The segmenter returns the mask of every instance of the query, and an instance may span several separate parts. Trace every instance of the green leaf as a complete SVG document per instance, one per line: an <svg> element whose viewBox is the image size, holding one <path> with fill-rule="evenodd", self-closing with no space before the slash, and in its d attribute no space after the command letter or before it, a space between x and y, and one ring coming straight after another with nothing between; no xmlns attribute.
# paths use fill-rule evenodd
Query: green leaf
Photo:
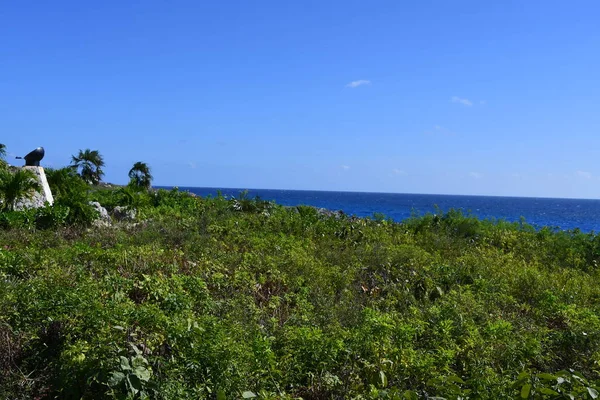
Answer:
<svg viewBox="0 0 600 400"><path fill-rule="evenodd" d="M520 394L522 399L528 399L531 391L531 384L525 384L521 389L521 390Z"/></svg>
<svg viewBox="0 0 600 400"><path fill-rule="evenodd" d="M386 375L383 370L379 372L380 383L382 388L383 388L387 387L388 383L388 380Z"/></svg>
<svg viewBox="0 0 600 400"><path fill-rule="evenodd" d="M557 379L557 376L547 373L541 373L536 376L539 378L539 379L547 381L553 381Z"/></svg>
<svg viewBox="0 0 600 400"><path fill-rule="evenodd" d="M520 381L528 378L529 377L529 373L524 371L522 372L518 375L517 380Z"/></svg>
<svg viewBox="0 0 600 400"><path fill-rule="evenodd" d="M248 399L257 397L258 396L254 393L250 391L245 391L242 393L242 397L245 399Z"/></svg>
<svg viewBox="0 0 600 400"><path fill-rule="evenodd" d="M520 388L524 384L529 380L530 376L531 375L527 372L523 371L518 375L517 379L512 385L513 388L516 389Z"/></svg>
<svg viewBox="0 0 600 400"><path fill-rule="evenodd" d="M599 392L595 389L591 387L587 387L587 390L591 398L594 399L598 398L599 394Z"/></svg>
<svg viewBox="0 0 600 400"><path fill-rule="evenodd" d="M131 366L134 368L147 365L148 363L146 359L142 356L140 355L136 355L131 361Z"/></svg>
<svg viewBox="0 0 600 400"><path fill-rule="evenodd" d="M406 400L418 400L418 396L416 392L408 390L403 393L403 398Z"/></svg>
<svg viewBox="0 0 600 400"><path fill-rule="evenodd" d="M226 395L223 389L218 389L217 392L216 396L216 400L226 400Z"/></svg>
<svg viewBox="0 0 600 400"><path fill-rule="evenodd" d="M142 351L134 344L130 344L130 345L136 354L137 355L141 355L142 353Z"/></svg>
<svg viewBox="0 0 600 400"><path fill-rule="evenodd" d="M113 371L115 372L112 372L108 380L108 385L111 387L115 387L119 385L125 378L125 375L121 372Z"/></svg>
<svg viewBox="0 0 600 400"><path fill-rule="evenodd" d="M442 384L443 382L438 378L431 378L426 382L427 386L438 386Z"/></svg>
<svg viewBox="0 0 600 400"><path fill-rule="evenodd" d="M447 379L448 382L452 382L456 383L465 384L464 380L459 377L455 375L451 375L453 376L449 376Z"/></svg>
<svg viewBox="0 0 600 400"><path fill-rule="evenodd" d="M130 385L132 392L135 394L141 390L142 388L142 384L138 377L137 376L133 374L128 374L127 379Z"/></svg>
<svg viewBox="0 0 600 400"><path fill-rule="evenodd" d="M151 376L151 371L146 368L147 367L140 366L135 368L134 373L141 381L148 382Z"/></svg>
<svg viewBox="0 0 600 400"><path fill-rule="evenodd" d="M122 370L127 371L131 370L131 369L129 361L126 357L122 356L120 356L120 365Z"/></svg>

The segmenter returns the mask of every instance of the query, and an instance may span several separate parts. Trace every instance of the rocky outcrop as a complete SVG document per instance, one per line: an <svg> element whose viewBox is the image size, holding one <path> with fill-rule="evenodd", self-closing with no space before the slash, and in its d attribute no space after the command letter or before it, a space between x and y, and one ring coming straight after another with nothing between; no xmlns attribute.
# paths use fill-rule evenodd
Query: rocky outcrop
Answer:
<svg viewBox="0 0 600 400"><path fill-rule="evenodd" d="M135 209L123 206L117 206L112 210L111 215L114 220L121 222L131 222L136 220L137 210Z"/></svg>
<svg viewBox="0 0 600 400"><path fill-rule="evenodd" d="M93 223L94 226L99 227L106 227L111 226L112 222L111 218L106 209L106 208L102 207L100 203L96 202L90 202L89 204L97 210L99 214L98 220L97 218Z"/></svg>

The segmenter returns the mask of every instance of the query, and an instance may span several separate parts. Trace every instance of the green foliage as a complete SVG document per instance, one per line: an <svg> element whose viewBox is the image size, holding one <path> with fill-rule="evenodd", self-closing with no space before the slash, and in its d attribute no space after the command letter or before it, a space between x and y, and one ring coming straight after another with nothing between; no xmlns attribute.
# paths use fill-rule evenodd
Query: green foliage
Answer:
<svg viewBox="0 0 600 400"><path fill-rule="evenodd" d="M553 374L549 373L534 373L522 372L513 385L516 392L516 398L541 400L552 399L596 399L600 396L600 392L598 386L592 384L581 374L572 370L563 370Z"/></svg>
<svg viewBox="0 0 600 400"><path fill-rule="evenodd" d="M5 159L7 154L6 147L5 145L0 143L0 169L5 169L7 166Z"/></svg>
<svg viewBox="0 0 600 400"><path fill-rule="evenodd" d="M110 229L91 229L77 225L66 227L74 209L65 205L21 212L0 212L0 223L12 229L0 231L0 398L115 398L202 399L254 398L261 399L401 399L596 398L600 379L600 289L599 285L600 239L599 235L531 228L523 222L483 221L456 211L414 218L397 224L382 216L360 219L303 206L283 207L242 194L237 198L201 198L176 190L139 191L129 188L82 190L82 199L99 201L108 208L124 205L135 206L142 217L134 224L119 224Z"/></svg>
<svg viewBox="0 0 600 400"><path fill-rule="evenodd" d="M7 169L0 169L0 199L2 203L0 204L1 210L12 211L14 208L18 200L32 197L40 188L33 172L23 169L18 169L14 172Z"/></svg>
<svg viewBox="0 0 600 400"><path fill-rule="evenodd" d="M119 356L119 366L118 370L110 372L108 379L107 384L112 390L112 394L117 397L124 396L122 397L130 396L134 398L148 398L152 392L152 388L150 380L152 375L152 370L142 352L135 345L131 345L136 354L130 357Z"/></svg>
<svg viewBox="0 0 600 400"><path fill-rule="evenodd" d="M230 205L233 211L237 211L255 213L268 213L269 209L272 207L272 203L262 200L258 195L254 198L250 198L248 195L248 191L244 190L239 194L238 198L230 198Z"/></svg>
<svg viewBox="0 0 600 400"><path fill-rule="evenodd" d="M50 214L54 219L50 226L59 226L63 224L70 225L90 225L97 217L97 211L89 204L91 200L90 187L88 183L78 175L74 167L67 167L59 169L46 169L47 180L55 200L54 207L57 209Z"/></svg>
<svg viewBox="0 0 600 400"><path fill-rule="evenodd" d="M84 150L79 150L78 154L72 156L72 165L76 170L80 170L80 175L84 181L89 184L96 185L100 182L104 174L102 168L105 164L102 156L98 150L93 150L88 149Z"/></svg>
<svg viewBox="0 0 600 400"><path fill-rule="evenodd" d="M153 178L151 174L151 170L149 166L145 163L138 161L133 166L130 170L128 174L130 181L129 185L135 188L148 189L151 187L151 183Z"/></svg>

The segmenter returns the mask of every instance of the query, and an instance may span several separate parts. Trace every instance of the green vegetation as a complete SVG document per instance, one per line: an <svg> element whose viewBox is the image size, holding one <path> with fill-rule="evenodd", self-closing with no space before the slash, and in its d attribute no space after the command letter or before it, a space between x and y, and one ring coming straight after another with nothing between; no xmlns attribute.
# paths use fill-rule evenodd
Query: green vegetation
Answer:
<svg viewBox="0 0 600 400"><path fill-rule="evenodd" d="M142 162L136 162L129 172L128 175L130 179L130 185L137 188L145 189L149 189L153 178L151 174L151 169L146 163Z"/></svg>
<svg viewBox="0 0 600 400"><path fill-rule="evenodd" d="M85 149L87 150L79 150L77 156L73 155L71 163L74 168L81 171L80 172L81 177L88 183L94 185L98 185L104 174L102 168L105 164L102 155L96 150Z"/></svg>
<svg viewBox="0 0 600 400"><path fill-rule="evenodd" d="M5 145L0 143L0 169L5 167L6 165L6 163L5 158L7 153Z"/></svg>
<svg viewBox="0 0 600 400"><path fill-rule="evenodd" d="M29 198L35 194L40 189L34 174L30 171L21 169L13 172L6 168L0 168L0 210L5 210L12 211L19 199Z"/></svg>
<svg viewBox="0 0 600 400"><path fill-rule="evenodd" d="M483 221L456 212L415 218L396 224L380 216L368 219L322 214L310 207L286 208L243 195L238 198L199 198L176 191L139 192L125 188L92 190L88 195L110 209L122 204L136 204L138 222L115 222L112 227L88 229L84 225L59 221L46 230L33 224L10 227L0 232L0 398L193 398L416 399L437 396L449 399L553 398L596 398L600 357L599 279L600 236L575 232L536 231L525 224Z"/></svg>
<svg viewBox="0 0 600 400"><path fill-rule="evenodd" d="M0 212L0 399L94 399L98 398L215 399L246 398L269 399L505 399L597 399L600 381L600 235L576 231L535 230L523 222L483 221L456 211L423 216L396 223L381 215L360 219L336 213L323 213L309 206L284 207L242 194L237 198L200 198L175 190L145 190L137 184L119 188L91 186L71 168L46 171L56 199L55 205L33 210ZM94 225L99 213L89 202L98 200L113 216L112 225ZM124 218L124 209L137 212Z"/></svg>

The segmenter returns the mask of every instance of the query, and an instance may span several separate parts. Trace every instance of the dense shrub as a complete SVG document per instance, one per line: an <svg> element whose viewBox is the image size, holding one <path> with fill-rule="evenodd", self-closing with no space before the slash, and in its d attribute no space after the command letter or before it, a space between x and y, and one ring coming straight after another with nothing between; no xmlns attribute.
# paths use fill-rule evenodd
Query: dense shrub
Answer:
<svg viewBox="0 0 600 400"><path fill-rule="evenodd" d="M110 206L136 204L143 219L135 224L122 224L106 229L89 229L79 223L68 227L73 209L65 198L57 206L27 213L0 213L0 374L0 398L197 398L413 399L440 396L448 399L549 398L595 398L599 378L600 334L599 239L597 235L544 229L537 231L523 223L479 220L456 211L412 218L399 224L380 216L364 219L302 207L286 208L242 195L237 198L198 198L176 190L140 191L101 189L83 192L78 201L101 200Z"/></svg>

